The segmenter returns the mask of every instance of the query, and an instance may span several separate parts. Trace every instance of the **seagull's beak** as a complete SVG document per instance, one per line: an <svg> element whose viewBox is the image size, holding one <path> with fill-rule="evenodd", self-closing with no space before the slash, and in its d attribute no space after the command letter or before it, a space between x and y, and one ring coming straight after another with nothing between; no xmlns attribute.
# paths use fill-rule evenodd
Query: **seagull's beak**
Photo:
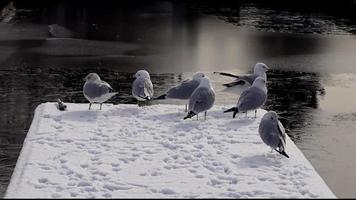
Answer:
<svg viewBox="0 0 356 200"><path fill-rule="evenodd" d="M270 71L270 69L267 65L266 67L266 71Z"/></svg>

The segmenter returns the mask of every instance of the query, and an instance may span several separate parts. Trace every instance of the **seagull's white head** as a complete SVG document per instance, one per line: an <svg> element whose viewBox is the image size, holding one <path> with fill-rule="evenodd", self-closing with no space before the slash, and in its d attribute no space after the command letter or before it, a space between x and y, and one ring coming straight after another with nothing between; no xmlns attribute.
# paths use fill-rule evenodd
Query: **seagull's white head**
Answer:
<svg viewBox="0 0 356 200"><path fill-rule="evenodd" d="M265 88L266 86L266 82L264 78L260 77L259 77L255 79L252 86L255 86L261 88Z"/></svg>
<svg viewBox="0 0 356 200"><path fill-rule="evenodd" d="M210 79L206 76L204 76L204 77L200 79L200 83L199 87L204 87L212 89L211 82L210 84Z"/></svg>
<svg viewBox="0 0 356 200"><path fill-rule="evenodd" d="M137 78L142 77L140 78L145 78L150 79L150 77L149 73L145 70L140 70L136 72L135 77Z"/></svg>
<svg viewBox="0 0 356 200"><path fill-rule="evenodd" d="M85 81L91 82L100 81L100 78L98 74L94 73L90 73L85 77Z"/></svg>
<svg viewBox="0 0 356 200"><path fill-rule="evenodd" d="M265 73L270 69L266 64L262 63L256 63L256 65L254 67L254 74L256 74L261 75Z"/></svg>
<svg viewBox="0 0 356 200"><path fill-rule="evenodd" d="M203 77L204 77L206 76L202 73L198 72L199 73L195 73L192 78L194 80L200 81Z"/></svg>
<svg viewBox="0 0 356 200"><path fill-rule="evenodd" d="M278 120L278 114L274 111L268 111L270 112L266 113L264 117L266 117L268 119L274 120Z"/></svg>

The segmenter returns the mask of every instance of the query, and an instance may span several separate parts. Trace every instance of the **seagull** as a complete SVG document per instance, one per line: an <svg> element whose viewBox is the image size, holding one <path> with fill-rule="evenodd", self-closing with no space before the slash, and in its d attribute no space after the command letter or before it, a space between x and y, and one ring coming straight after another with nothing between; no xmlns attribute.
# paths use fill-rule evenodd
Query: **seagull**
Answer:
<svg viewBox="0 0 356 200"><path fill-rule="evenodd" d="M258 77L253 83L251 87L242 92L238 100L236 107L231 108L225 111L224 112L224 113L229 112L233 112L233 118L235 118L235 115L239 112L246 112L246 116L247 115L247 111L254 110L255 110L255 119L256 117L257 109L264 105L266 101L267 97L267 93L266 82L264 78L260 77Z"/></svg>
<svg viewBox="0 0 356 200"><path fill-rule="evenodd" d="M193 79L188 79L173 87L166 91L166 93L156 98L157 99L168 99L166 98L173 99L188 100L194 91L199 85L200 84L200 80L206 76L202 73L195 73L192 78ZM185 104L185 111L187 111L187 104Z"/></svg>
<svg viewBox="0 0 356 200"><path fill-rule="evenodd" d="M254 67L254 73L249 75L235 75L230 73L220 72L214 72L215 74L219 74L225 76L236 78L236 80L228 83L222 84L228 88L230 88L238 85L242 85L246 83L246 82L252 85L254 81L257 77L261 77L265 79L267 82L267 77L266 72L270 69L266 64L262 63L256 63Z"/></svg>
<svg viewBox="0 0 356 200"><path fill-rule="evenodd" d="M132 94L140 103L140 101L147 102L147 100L151 100L153 96L154 91L152 82L151 82L149 73L145 70L140 70L136 72L135 76L136 78L134 82L133 83L132 90Z"/></svg>
<svg viewBox="0 0 356 200"><path fill-rule="evenodd" d="M277 113L273 111L268 111L262 118L259 127L259 134L264 143L266 144L276 151L282 155L287 157L288 158L290 157L285 153L286 141L286 135L284 127L278 119L278 115Z"/></svg>
<svg viewBox="0 0 356 200"><path fill-rule="evenodd" d="M113 90L111 86L106 82L101 80L98 74L94 73L89 73L85 78L85 83L83 89L83 93L86 99L90 102L89 105L89 110L91 109L91 105L94 103L99 103L100 105L100 111L102 108L102 103L106 101L112 97L117 94L117 92L113 92Z"/></svg>
<svg viewBox="0 0 356 200"><path fill-rule="evenodd" d="M215 93L211 85L209 78L206 76L202 78L201 77L200 84L194 91L191 96L189 100L189 111L186 117L184 117L184 120L192 117L196 114L198 119L198 113L203 112L205 112L205 121L207 112L213 105L215 101Z"/></svg>

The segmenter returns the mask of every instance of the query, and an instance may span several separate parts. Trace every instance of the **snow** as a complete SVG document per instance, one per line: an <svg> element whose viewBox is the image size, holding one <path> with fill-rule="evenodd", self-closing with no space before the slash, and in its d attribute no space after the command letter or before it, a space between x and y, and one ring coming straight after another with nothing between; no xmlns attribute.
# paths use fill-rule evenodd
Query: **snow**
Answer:
<svg viewBox="0 0 356 200"><path fill-rule="evenodd" d="M257 119L253 118L253 112L247 119L243 113L233 120L231 114L225 114L221 111L231 106L215 106L210 110L206 122L201 115L200 120L184 120L184 106L160 104L144 107L127 104L114 105L105 103L102 110L88 110L88 104L67 104L67 111L58 111L54 103L45 103L38 106L30 129L28 133L5 197L10 198L28 197L33 198L136 198L174 198L178 197L217 198L269 198L274 197L293 198L335 198L335 196L302 153L288 137L286 152L290 155L290 159L278 154L263 143L258 134L258 126L261 118L266 111L259 109Z"/></svg>

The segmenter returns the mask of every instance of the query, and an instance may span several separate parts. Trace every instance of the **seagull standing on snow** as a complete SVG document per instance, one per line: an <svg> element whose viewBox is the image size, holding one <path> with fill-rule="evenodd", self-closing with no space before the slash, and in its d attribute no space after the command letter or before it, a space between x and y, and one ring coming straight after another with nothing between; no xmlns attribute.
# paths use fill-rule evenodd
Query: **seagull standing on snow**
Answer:
<svg viewBox="0 0 356 200"><path fill-rule="evenodd" d="M205 112L205 119L206 121L206 116L207 110L209 110L213 105L215 101L215 93L211 85L209 78L205 76L205 77L201 78L200 83L200 84L195 90L192 94L189 100L189 111L187 115L184 119L190 118L194 116L196 114L198 119L198 113L203 112Z"/></svg>
<svg viewBox="0 0 356 200"><path fill-rule="evenodd" d="M279 153L289 158L285 151L286 143L286 135L284 127L278 119L278 115L275 111L270 111L264 115L261 120L259 127L259 134L264 143L266 144Z"/></svg>
<svg viewBox="0 0 356 200"><path fill-rule="evenodd" d="M134 82L133 83L132 90L132 94L139 102L141 101L145 102L152 99L154 91L152 82L151 82L149 73L145 70L140 70L136 72L135 76L136 78Z"/></svg>
<svg viewBox="0 0 356 200"><path fill-rule="evenodd" d="M86 99L90 102L89 105L89 111L90 109L92 104L95 103L99 103L100 105L100 111L102 107L102 103L106 101L112 97L113 96L117 94L117 92L112 92L113 90L111 86L106 82L101 80L98 74L94 73L90 73L85 77L85 81L86 81L83 88L83 93Z"/></svg>
<svg viewBox="0 0 356 200"><path fill-rule="evenodd" d="M254 67L254 73L249 75L235 75L230 73L218 72L213 72L224 76L227 76L235 78L237 80L224 84L223 85L229 88L239 85L243 84L246 82L252 85L254 81L257 77L261 77L265 79L267 82L267 78L266 71L268 71L270 69L266 64L262 63L256 63L256 64Z"/></svg>
<svg viewBox="0 0 356 200"><path fill-rule="evenodd" d="M244 91L243 91L238 100L236 107L231 108L225 111L224 112L224 113L229 112L233 112L233 118L235 118L235 115L239 112L246 112L246 116L247 115L247 111L254 110L255 110L255 116L256 118L257 109L264 105L266 101L267 97L267 93L266 82L262 77L258 77L253 83L251 87L250 87Z"/></svg>
<svg viewBox="0 0 356 200"><path fill-rule="evenodd" d="M193 79L188 79L179 84L175 86L170 88L166 93L156 98L157 99L168 99L166 98L173 99L188 100L191 96L195 89L200 85L200 80L206 76L202 73L195 73L192 78ZM187 111L187 105L186 103L185 111Z"/></svg>

